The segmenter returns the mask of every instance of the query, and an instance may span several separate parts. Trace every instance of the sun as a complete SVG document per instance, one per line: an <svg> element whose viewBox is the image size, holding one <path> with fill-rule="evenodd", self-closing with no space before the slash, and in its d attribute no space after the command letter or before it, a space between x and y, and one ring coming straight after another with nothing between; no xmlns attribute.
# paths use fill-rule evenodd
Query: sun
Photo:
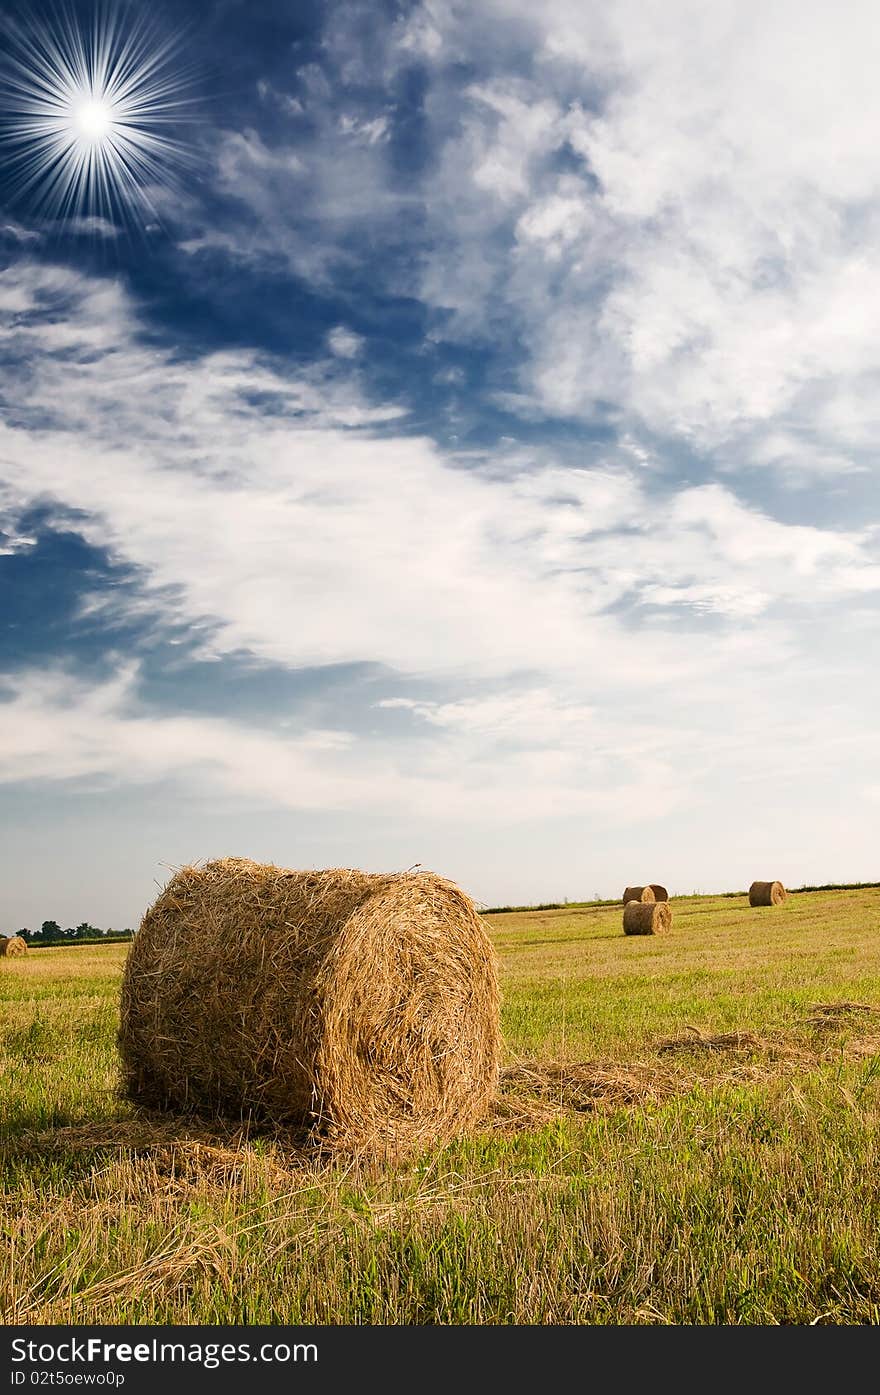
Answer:
<svg viewBox="0 0 880 1395"><path fill-rule="evenodd" d="M114 122L114 109L112 104L104 99L91 97L77 104L71 109L71 126L79 140L88 144L99 142L112 135Z"/></svg>
<svg viewBox="0 0 880 1395"><path fill-rule="evenodd" d="M98 4L86 21L60 0L59 6L4 27L6 59L0 68L0 142L12 194L29 203L33 212L59 223L97 218L131 224L156 220L158 192L170 185L191 157L180 136L184 124L194 119L192 70L182 66L180 41L160 33L149 11L132 8L127 0Z"/></svg>

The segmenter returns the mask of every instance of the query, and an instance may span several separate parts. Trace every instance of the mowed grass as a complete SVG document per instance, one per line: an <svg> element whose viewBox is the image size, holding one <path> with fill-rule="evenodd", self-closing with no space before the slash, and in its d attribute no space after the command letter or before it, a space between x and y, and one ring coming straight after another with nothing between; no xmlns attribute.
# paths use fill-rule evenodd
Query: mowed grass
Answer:
<svg viewBox="0 0 880 1395"><path fill-rule="evenodd" d="M880 1315L880 889L792 895L781 908L750 909L745 897L676 900L670 936L625 939L619 906L505 914L488 918L501 961L508 1073L497 1113L477 1135L395 1168L306 1159L283 1139L231 1125L139 1115L117 1096L116 1026L118 992L127 945L49 949L0 963L0 1235L0 1306L7 1321L81 1323L878 1323Z"/></svg>

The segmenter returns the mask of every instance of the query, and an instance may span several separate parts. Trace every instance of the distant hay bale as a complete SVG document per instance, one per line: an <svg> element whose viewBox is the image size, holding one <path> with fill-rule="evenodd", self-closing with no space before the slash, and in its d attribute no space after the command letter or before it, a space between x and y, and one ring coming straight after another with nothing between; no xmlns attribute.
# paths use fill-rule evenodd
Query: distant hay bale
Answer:
<svg viewBox="0 0 880 1395"><path fill-rule="evenodd" d="M763 881L756 881L751 884L749 891L749 902L752 907L778 905L786 900L786 892L782 883L778 881L767 882Z"/></svg>
<svg viewBox="0 0 880 1395"><path fill-rule="evenodd" d="M669 894L667 889L663 886L659 884L651 884L651 889L653 892L655 901L660 902L669 900Z"/></svg>
<svg viewBox="0 0 880 1395"><path fill-rule="evenodd" d="M494 950L471 901L458 886L430 872L374 875L351 869L293 871L232 858L179 870L147 913L133 941L123 977L119 1042L128 1094L144 1104L245 1116L309 1128L311 1141L390 1156L448 1140L486 1115L497 1092L500 1051L499 996Z"/></svg>
<svg viewBox="0 0 880 1395"><path fill-rule="evenodd" d="M623 901L624 905L630 902L652 903L656 899L653 888L649 885L645 886L641 886L627 887L623 894Z"/></svg>
<svg viewBox="0 0 880 1395"><path fill-rule="evenodd" d="M652 902L642 902L632 900L624 905L623 920L623 927L625 935L647 935L666 932L672 927L672 910L668 901Z"/></svg>
<svg viewBox="0 0 880 1395"><path fill-rule="evenodd" d="M25 955L28 951L27 943L21 936L14 936L8 937L0 935L0 957L13 957Z"/></svg>

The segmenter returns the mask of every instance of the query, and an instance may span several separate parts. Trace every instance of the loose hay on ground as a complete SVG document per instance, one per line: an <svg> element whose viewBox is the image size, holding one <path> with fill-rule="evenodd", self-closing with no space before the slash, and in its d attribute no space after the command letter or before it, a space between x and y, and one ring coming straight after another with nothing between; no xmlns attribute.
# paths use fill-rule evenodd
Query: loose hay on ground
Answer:
<svg viewBox="0 0 880 1395"><path fill-rule="evenodd" d="M844 1000L839 1002L812 1004L809 1016L803 1019L805 1024L821 1030L836 1030L854 1024L876 1013L876 1009L868 1004Z"/></svg>
<svg viewBox="0 0 880 1395"><path fill-rule="evenodd" d="M658 1044L657 1049L659 1053L705 1051L743 1051L750 1052L771 1050L772 1043L748 1031L739 1031L711 1034L692 1028L689 1035L665 1039Z"/></svg>
<svg viewBox="0 0 880 1395"><path fill-rule="evenodd" d="M121 1164L128 1162L151 1166L154 1175L199 1182L214 1181L227 1191L250 1179L286 1185L314 1162L315 1153L290 1147L288 1139L255 1151L247 1127L227 1124L222 1127L191 1119L185 1123L170 1115L154 1115L132 1119L22 1131L0 1144L0 1162L22 1157L93 1155L103 1161L109 1157Z"/></svg>
<svg viewBox="0 0 880 1395"><path fill-rule="evenodd" d="M877 1013L877 1008L870 1004L848 1000L841 1000L833 1002L812 1004L810 1009L811 1013L825 1020L859 1017L871 1015Z"/></svg>
<svg viewBox="0 0 880 1395"><path fill-rule="evenodd" d="M659 1072L655 1064L641 1063L624 1064L595 1062L564 1063L552 1062L523 1062L503 1069L500 1076L501 1098L514 1093L521 1093L576 1110L592 1109L598 1103L614 1105L627 1105L650 1099L661 1099L673 1089L673 1077Z"/></svg>
<svg viewBox="0 0 880 1395"><path fill-rule="evenodd" d="M351 869L292 871L239 859L224 859L178 872L146 915L131 947L123 982L119 1040L128 1094L143 1104L301 1126L314 1143L389 1156L444 1142L484 1118L496 1093L500 1052L499 999L495 954L470 899L455 885L429 872L375 875Z"/></svg>

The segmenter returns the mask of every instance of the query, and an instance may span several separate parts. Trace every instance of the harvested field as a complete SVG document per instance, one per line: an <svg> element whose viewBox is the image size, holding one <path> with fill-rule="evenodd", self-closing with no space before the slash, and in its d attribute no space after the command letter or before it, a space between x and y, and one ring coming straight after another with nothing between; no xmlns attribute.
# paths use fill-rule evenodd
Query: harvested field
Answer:
<svg viewBox="0 0 880 1395"><path fill-rule="evenodd" d="M464 1137L394 1167L305 1152L284 1128L136 1110L118 1093L117 1007L126 946L68 947L33 952L0 974L0 1087L8 1113L0 1150L4 1247L0 1248L0 1305L8 1322L597 1323L877 1324L880 1320L880 946L876 934L880 889L789 895L774 913L774 934L741 897L673 899L677 935L623 938L620 905L498 915L488 922L500 958L505 1057L492 1113Z"/></svg>

